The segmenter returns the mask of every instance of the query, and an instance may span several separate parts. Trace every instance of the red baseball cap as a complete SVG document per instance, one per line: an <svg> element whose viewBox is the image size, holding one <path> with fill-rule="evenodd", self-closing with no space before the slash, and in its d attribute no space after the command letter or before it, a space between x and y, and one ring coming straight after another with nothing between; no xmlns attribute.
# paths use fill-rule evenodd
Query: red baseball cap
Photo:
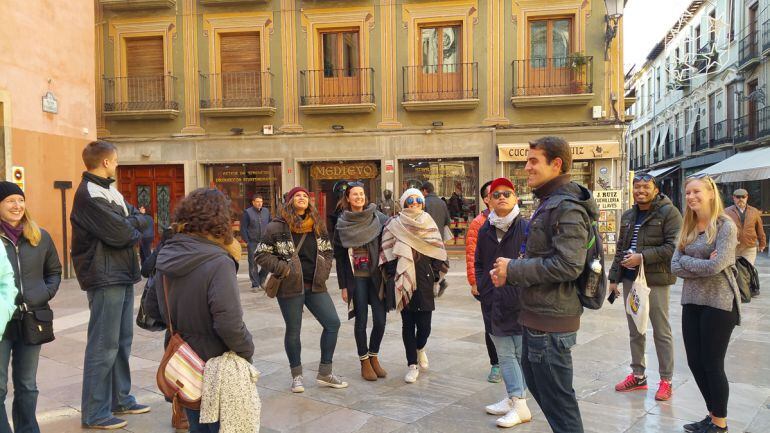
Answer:
<svg viewBox="0 0 770 433"><path fill-rule="evenodd" d="M502 186L507 187L514 191L515 193L515 188L511 181L508 178L502 177L494 180L490 186L489 192L491 193L498 187Z"/></svg>

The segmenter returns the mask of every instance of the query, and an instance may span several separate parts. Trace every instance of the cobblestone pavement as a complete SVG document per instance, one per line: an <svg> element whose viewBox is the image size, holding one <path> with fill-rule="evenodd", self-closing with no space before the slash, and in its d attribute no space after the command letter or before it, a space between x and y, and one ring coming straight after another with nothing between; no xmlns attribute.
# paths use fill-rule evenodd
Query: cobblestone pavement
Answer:
<svg viewBox="0 0 770 433"><path fill-rule="evenodd" d="M416 385L403 382L406 365L400 334L400 315L390 313L380 358L389 375L387 379L366 383L360 376L353 335L353 321L343 320L335 357L335 372L344 375L351 386L343 390L321 389L311 382L304 394L289 393L290 375L282 341L284 326L276 301L252 292L241 265L240 285L247 326L252 331L256 348L254 363L262 373L258 385L262 403L262 432L320 433L457 432L501 431L494 425L495 417L485 414L482 406L502 399L505 386L486 382L489 366L485 346L479 305L469 295L462 261L453 259L448 292L438 301L428 346L430 371L421 373ZM683 423L703 418L705 406L688 369L681 334L680 283L672 289L671 315L676 347L673 400L662 403L654 401L654 389L620 394L612 386L629 372L630 357L628 335L622 303L608 304L601 310L585 312L574 351L575 383L586 432L681 432ZM86 299L75 281L68 280L53 302L57 340L43 347L38 376L39 390L38 416L43 433L80 432L81 380L88 314ZM765 290L762 296L744 305L743 325L735 329L726 362L730 386L729 425L732 432L770 433L770 280L770 260L764 254L758 262ZM153 407L150 414L128 416L129 425L122 431L149 433L172 432L169 407L155 387L155 371L162 354L162 334L135 329L131 363L134 391L139 401ZM309 316L302 330L305 377L313 379L320 355L318 341L321 327ZM534 420L510 431L523 432L550 432L546 421L532 398L528 400ZM650 383L658 383L657 363L653 344L648 340L647 354ZM329 282L340 318L347 316L333 277ZM10 411L11 390L5 407ZM141 285L136 286L138 302Z"/></svg>

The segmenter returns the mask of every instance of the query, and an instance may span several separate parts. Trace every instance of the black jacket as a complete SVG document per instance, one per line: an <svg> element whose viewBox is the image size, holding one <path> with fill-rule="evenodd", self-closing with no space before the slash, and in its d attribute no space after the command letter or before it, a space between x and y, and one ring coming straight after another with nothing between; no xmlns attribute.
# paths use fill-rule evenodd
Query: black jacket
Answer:
<svg viewBox="0 0 770 433"><path fill-rule="evenodd" d="M682 217L680 213L667 196L660 194L654 200L639 230L636 247L636 251L644 256L644 268L648 286L664 286L676 283L676 276L671 273L671 261L682 224ZM631 244L639 206L635 205L622 214L616 252L608 277L610 282L621 282L623 269L620 263Z"/></svg>
<svg viewBox="0 0 770 433"><path fill-rule="evenodd" d="M432 193L425 196L425 211L432 217L438 228L442 237L444 232L444 227L451 225L451 220L447 204L439 197L436 194Z"/></svg>
<svg viewBox="0 0 770 433"><path fill-rule="evenodd" d="M166 242L158 255L156 265L155 303L147 302L149 316L166 324L168 317L164 296L163 277L166 277L168 296L173 327L204 361L232 350L243 358L251 360L254 350L252 338L244 323L237 282L235 262L221 246L204 238L186 234L176 234Z"/></svg>
<svg viewBox="0 0 770 433"><path fill-rule="evenodd" d="M38 246L33 246L23 235L19 238L18 245L14 245L10 239L0 230L3 243L14 272L15 286L21 290L16 299L16 305L22 304L22 289L23 291L23 301L29 309L33 310L46 308L50 299L57 293L61 280L62 267L56 249L50 236L45 230L41 229L41 238ZM19 321L14 314L14 318L7 326L3 337L14 341L18 336Z"/></svg>
<svg viewBox="0 0 770 433"><path fill-rule="evenodd" d="M510 261L507 270L508 283L519 287L522 310L519 321L526 327L547 332L573 332L578 330L583 309L577 294L577 280L584 268L591 220L598 220L598 208L589 190L574 182L569 182L569 175L562 175L533 191L542 203L530 221L524 259Z"/></svg>
<svg viewBox="0 0 770 433"><path fill-rule="evenodd" d="M137 254L134 248L141 238L147 222L137 210L124 202L123 198L113 184L114 179L107 179L85 172L82 180L75 194L70 220L72 224L72 261L82 290L92 290L114 285L131 285L141 280Z"/></svg>
<svg viewBox="0 0 770 433"><path fill-rule="evenodd" d="M525 241L525 233L527 222L523 217L518 216L500 241L498 241L495 227L487 220L479 230L475 256L475 272L482 309L489 317L489 328L485 331L496 336L504 336L519 335L523 332L518 321L520 309L519 289L511 285L505 285L498 288L494 287L489 273L493 268L497 257L503 257L515 259L519 256L521 244Z"/></svg>
<svg viewBox="0 0 770 433"><path fill-rule="evenodd" d="M405 309L412 311L435 311L435 306L434 285L439 282L440 276L440 272L448 272L448 262L433 258L416 252L412 249L414 258L416 281L416 286L413 295ZM389 296L394 290L395 279L398 259L383 264L383 270L386 282L391 287L387 289Z"/></svg>

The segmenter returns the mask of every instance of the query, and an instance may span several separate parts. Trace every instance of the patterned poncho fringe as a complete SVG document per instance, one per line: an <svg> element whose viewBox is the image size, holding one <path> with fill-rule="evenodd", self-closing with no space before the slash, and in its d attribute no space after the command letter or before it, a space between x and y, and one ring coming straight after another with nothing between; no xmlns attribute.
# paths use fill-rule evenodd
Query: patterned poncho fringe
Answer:
<svg viewBox="0 0 770 433"><path fill-rule="evenodd" d="M383 231L380 263L384 264L393 260L397 260L395 283L395 293L396 308L399 312L408 305L416 288L416 274L413 250L429 257L443 261L447 261L447 255L440 231L428 213L405 208L398 216L389 219Z"/></svg>

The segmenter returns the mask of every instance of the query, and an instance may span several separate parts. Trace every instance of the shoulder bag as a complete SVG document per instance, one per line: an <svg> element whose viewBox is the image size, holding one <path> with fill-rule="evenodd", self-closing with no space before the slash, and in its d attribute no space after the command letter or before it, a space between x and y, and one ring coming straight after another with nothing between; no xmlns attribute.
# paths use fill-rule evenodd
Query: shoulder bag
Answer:
<svg viewBox="0 0 770 433"><path fill-rule="evenodd" d="M275 272L271 272L267 274L267 275L263 284L264 291L268 297L272 298L276 297L282 281L285 276L278 276ZM308 233L304 233L299 242L295 248L295 251L298 253L306 238Z"/></svg>

